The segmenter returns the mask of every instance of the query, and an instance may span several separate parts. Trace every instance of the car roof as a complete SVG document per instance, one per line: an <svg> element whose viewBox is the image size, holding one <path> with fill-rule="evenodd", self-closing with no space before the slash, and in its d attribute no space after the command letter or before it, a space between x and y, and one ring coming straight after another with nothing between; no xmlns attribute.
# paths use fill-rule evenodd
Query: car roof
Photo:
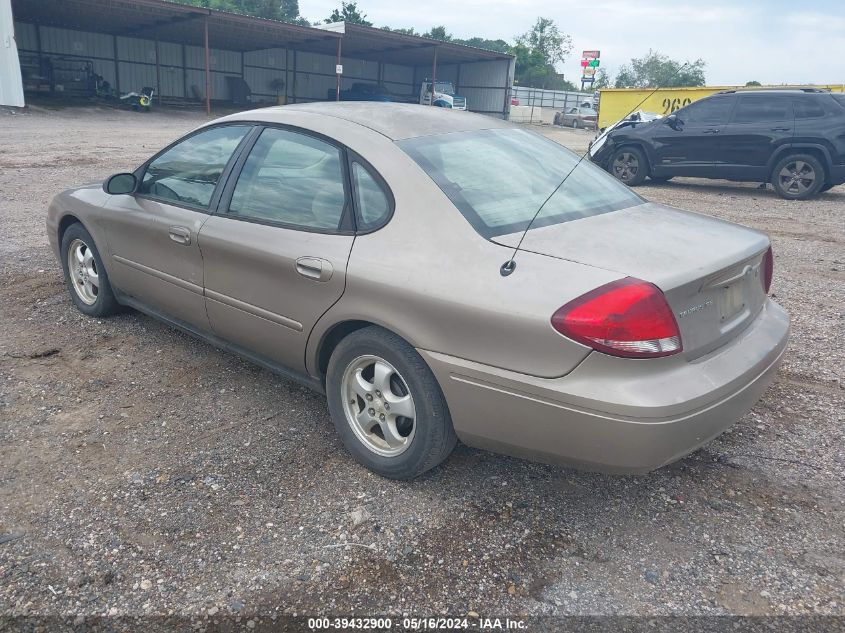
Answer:
<svg viewBox="0 0 845 633"><path fill-rule="evenodd" d="M794 94L831 94L826 90L807 88L740 88L736 89L723 91L715 94Z"/></svg>
<svg viewBox="0 0 845 633"><path fill-rule="evenodd" d="M226 118L286 124L286 113L302 112L340 119L371 129L393 140L449 133L487 129L511 128L513 124L493 117L445 108L415 104L374 102L316 102L272 107L242 112Z"/></svg>

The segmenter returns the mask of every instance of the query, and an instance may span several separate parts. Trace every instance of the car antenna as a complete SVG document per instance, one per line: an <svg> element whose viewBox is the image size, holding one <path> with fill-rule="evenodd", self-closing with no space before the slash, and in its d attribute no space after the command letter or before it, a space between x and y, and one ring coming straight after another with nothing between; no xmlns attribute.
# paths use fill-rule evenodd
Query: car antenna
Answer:
<svg viewBox="0 0 845 633"><path fill-rule="evenodd" d="M525 237L542 210L549 200L554 196L584 159L590 151L589 145L587 150L580 156L578 160L560 182L539 207L524 230L510 258L500 266L500 272L501 276L506 277L513 273L516 267L516 263L515 258ZM622 121L638 110L641 105L663 87L659 85L645 97L624 116L619 120ZM686 62L675 70L670 77L670 79L682 71L690 62Z"/></svg>

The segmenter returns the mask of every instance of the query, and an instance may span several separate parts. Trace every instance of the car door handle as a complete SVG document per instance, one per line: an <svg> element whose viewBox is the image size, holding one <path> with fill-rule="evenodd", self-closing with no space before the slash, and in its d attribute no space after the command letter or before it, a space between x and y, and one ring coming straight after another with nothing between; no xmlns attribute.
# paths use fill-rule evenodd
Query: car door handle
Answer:
<svg viewBox="0 0 845 633"><path fill-rule="evenodd" d="M711 128L703 131L704 134L717 134L721 131L719 129L715 128Z"/></svg>
<svg viewBox="0 0 845 633"><path fill-rule="evenodd" d="M770 131L777 131L786 132L791 130L791 128L789 127L774 127L770 129L772 130Z"/></svg>
<svg viewBox="0 0 845 633"><path fill-rule="evenodd" d="M189 229L185 227L175 226L171 226L169 229L169 238L178 244L187 246L191 244L191 233Z"/></svg>
<svg viewBox="0 0 845 633"><path fill-rule="evenodd" d="M303 276L316 281L324 282L329 280L333 273L333 268L330 262L321 258L311 257L301 257L296 260L296 271Z"/></svg>

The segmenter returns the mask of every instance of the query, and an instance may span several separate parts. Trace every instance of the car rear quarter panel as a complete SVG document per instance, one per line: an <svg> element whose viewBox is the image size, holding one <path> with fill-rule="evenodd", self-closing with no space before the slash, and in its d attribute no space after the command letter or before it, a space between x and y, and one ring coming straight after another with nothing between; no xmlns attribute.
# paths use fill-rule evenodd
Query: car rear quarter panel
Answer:
<svg viewBox="0 0 845 633"><path fill-rule="evenodd" d="M787 345L790 320L781 308L769 300L752 326L727 345L692 363L678 356L644 360L617 358L594 351L567 377L552 379L530 377L454 359L447 355L422 352L444 389L457 435L465 444L516 456L610 472L646 472L677 459L699 447L729 427L755 404L774 377Z"/></svg>

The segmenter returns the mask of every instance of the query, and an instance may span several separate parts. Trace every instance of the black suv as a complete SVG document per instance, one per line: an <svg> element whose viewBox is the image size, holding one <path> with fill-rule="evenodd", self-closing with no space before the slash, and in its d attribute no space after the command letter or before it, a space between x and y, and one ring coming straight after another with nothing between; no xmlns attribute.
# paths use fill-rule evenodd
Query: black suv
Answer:
<svg viewBox="0 0 845 633"><path fill-rule="evenodd" d="M594 139L590 149L590 158L624 183L633 186L640 184L648 177L655 181L665 181L675 176L684 176L770 183L781 197L789 199L805 199L845 182L845 95L812 89L742 90L721 92L693 103L664 118L647 122L626 120Z"/></svg>

